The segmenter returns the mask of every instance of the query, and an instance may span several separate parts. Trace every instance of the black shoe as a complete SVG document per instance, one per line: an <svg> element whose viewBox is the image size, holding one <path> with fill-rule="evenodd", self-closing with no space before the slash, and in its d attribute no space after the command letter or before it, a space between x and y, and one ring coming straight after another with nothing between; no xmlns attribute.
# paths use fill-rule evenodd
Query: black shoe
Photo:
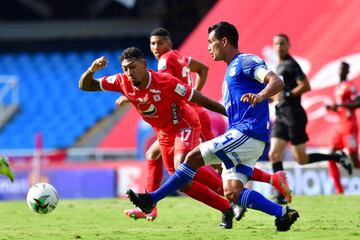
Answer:
<svg viewBox="0 0 360 240"><path fill-rule="evenodd" d="M295 210L287 206L286 208L286 212L284 216L276 218L275 221L275 225L277 229L277 231L288 231L293 223L296 221L299 216L299 213Z"/></svg>
<svg viewBox="0 0 360 240"><path fill-rule="evenodd" d="M136 206L140 208L143 212L147 214L151 213L152 209L157 205L152 203L154 202L153 201L151 195L148 193L136 193L132 190L130 188L126 193L128 196L131 202Z"/></svg>
<svg viewBox="0 0 360 240"><path fill-rule="evenodd" d="M236 221L240 221L244 216L247 209L240 206L240 205L233 203L231 203L231 206L233 210Z"/></svg>
<svg viewBox="0 0 360 240"><path fill-rule="evenodd" d="M340 151L339 154L340 155L339 162L342 167L347 171L349 175L352 175L352 171L353 165L352 167L352 162L348 156L346 155L344 151Z"/></svg>
<svg viewBox="0 0 360 240"><path fill-rule="evenodd" d="M281 195L281 194L277 192L273 199L275 203L282 205L286 205L288 203L285 198L285 197Z"/></svg>
<svg viewBox="0 0 360 240"><path fill-rule="evenodd" d="M233 223L234 213L232 209L230 209L222 213L222 221L219 225L220 228L223 229L231 229L233 225Z"/></svg>

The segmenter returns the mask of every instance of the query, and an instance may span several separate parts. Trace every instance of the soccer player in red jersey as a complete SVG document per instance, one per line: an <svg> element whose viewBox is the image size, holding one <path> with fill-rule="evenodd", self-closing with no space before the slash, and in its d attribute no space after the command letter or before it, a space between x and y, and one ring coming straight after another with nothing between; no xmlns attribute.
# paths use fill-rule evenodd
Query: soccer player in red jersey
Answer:
<svg viewBox="0 0 360 240"><path fill-rule="evenodd" d="M133 47L126 49L122 54L120 59L124 73L120 73L110 76L106 76L97 80L93 78L93 73L107 66L107 61L105 57L98 58L92 64L88 70L84 72L79 81L79 86L82 90L89 91L98 91L103 90L120 92L130 100L144 120L150 124L156 132L165 166L170 175L174 173L176 168L184 159L187 153L199 144L200 134L200 124L198 116L193 108L189 106L186 102L191 101L203 106L213 111L226 115L225 108L219 103L204 96L199 92L193 89L188 85L184 84L178 79L169 74L163 73L158 73L147 69L147 63L140 49ZM225 229L232 228L232 219L234 215L232 209L228 200L211 190L206 185L194 180L190 186L180 189L189 196L206 204L222 212L223 218L220 227Z"/></svg>
<svg viewBox="0 0 360 240"><path fill-rule="evenodd" d="M169 73L182 81L183 83L193 87L198 91L202 90L207 78L208 67L199 61L191 57L181 55L177 50L173 50L170 34L165 28L155 28L150 35L150 50L158 61L158 72ZM148 191L151 192L159 188L162 180L162 164L159 144L156 140L146 153L148 169ZM279 190L290 203L291 201L291 192L288 185L285 173L283 171L275 173L272 175L256 168L251 180L264 182L273 184L275 188ZM198 170L195 180L207 185L211 189L223 196L222 180L220 175L216 174L211 166L204 166ZM204 142L209 140L215 138L212 128L209 114L204 108L190 101L189 105L193 107L198 114L201 126L201 140ZM144 214L141 210L137 208L125 210L125 214L135 219L140 218L146 218L151 221L155 219L157 215L157 208L155 207L150 214ZM120 107L122 103L129 101L122 95L116 102L116 106ZM240 220L244 212L238 211L237 210L236 219ZM196 73L196 78L194 84L191 77L191 72Z"/></svg>
<svg viewBox="0 0 360 240"><path fill-rule="evenodd" d="M327 109L336 112L339 118L339 121L336 127L336 131L332 139L332 144L333 152L346 148L355 167L360 168L360 163L358 159L358 145L357 141L358 135L358 131L357 120L355 110L360 107L360 96L355 85L351 82L347 81L350 65L345 62L341 62L339 71L340 83L335 89L335 104L325 106ZM340 181L339 169L334 161L329 161L329 172L333 179L336 192L341 194L344 191Z"/></svg>

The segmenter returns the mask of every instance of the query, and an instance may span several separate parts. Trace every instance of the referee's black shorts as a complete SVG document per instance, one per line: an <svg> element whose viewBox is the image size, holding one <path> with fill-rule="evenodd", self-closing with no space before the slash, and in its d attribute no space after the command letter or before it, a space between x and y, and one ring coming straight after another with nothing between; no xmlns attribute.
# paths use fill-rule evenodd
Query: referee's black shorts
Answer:
<svg viewBox="0 0 360 240"><path fill-rule="evenodd" d="M304 143L309 140L308 136L306 132L307 117L304 109L300 106L294 106L288 105L290 106L276 107L276 119L272 127L272 131L271 136L272 137L283 139L287 141L290 141L292 145L296 145Z"/></svg>

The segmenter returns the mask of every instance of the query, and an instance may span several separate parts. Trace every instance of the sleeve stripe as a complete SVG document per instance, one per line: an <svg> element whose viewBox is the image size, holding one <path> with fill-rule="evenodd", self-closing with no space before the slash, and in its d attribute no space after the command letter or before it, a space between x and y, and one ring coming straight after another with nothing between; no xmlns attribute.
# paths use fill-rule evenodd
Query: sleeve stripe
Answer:
<svg viewBox="0 0 360 240"><path fill-rule="evenodd" d="M102 85L102 82L103 78L99 79L94 79L97 80L99 83L99 85L102 91L104 91L104 89Z"/></svg>
<svg viewBox="0 0 360 240"><path fill-rule="evenodd" d="M195 89L191 88L191 92L189 96L188 101L191 101L192 98L194 93L194 90Z"/></svg>

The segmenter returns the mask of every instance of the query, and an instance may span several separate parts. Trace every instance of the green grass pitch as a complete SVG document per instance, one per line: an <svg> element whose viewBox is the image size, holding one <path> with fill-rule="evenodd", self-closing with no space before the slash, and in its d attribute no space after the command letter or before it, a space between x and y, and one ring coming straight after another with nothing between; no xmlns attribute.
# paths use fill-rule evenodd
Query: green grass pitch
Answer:
<svg viewBox="0 0 360 240"><path fill-rule="evenodd" d="M221 230L217 227L221 217L219 213L187 197L169 197L160 202L158 206L159 217L153 222L149 222L142 219L135 221L127 217L123 213L124 209L133 207L127 199L60 200L58 207L51 213L47 215L40 215L33 212L29 209L25 201L7 201L0 202L0 240L7 239L15 240L46 239L94 239L151 240L164 239L223 240L241 239L245 240L258 239L328 239L356 239L360 239L360 196L337 196L296 196L291 205L299 211L300 217L289 232L275 232L274 218L254 210L248 210L244 219L239 222L234 221L234 228L230 230Z"/></svg>

